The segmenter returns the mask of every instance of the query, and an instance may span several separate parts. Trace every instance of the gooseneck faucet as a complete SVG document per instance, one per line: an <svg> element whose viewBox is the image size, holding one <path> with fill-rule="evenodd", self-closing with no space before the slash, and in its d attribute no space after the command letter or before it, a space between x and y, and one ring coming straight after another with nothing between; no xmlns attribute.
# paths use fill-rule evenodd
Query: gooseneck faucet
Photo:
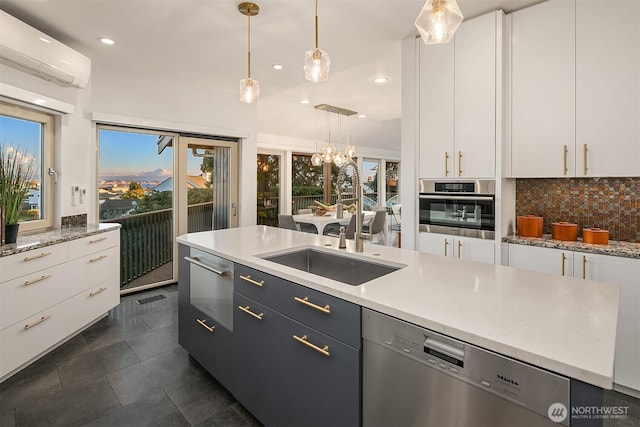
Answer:
<svg viewBox="0 0 640 427"><path fill-rule="evenodd" d="M354 234L354 238L356 247L356 252L363 252L364 248L364 240L371 240L371 235L363 233L362 212L362 194L361 175L356 162L349 157L344 164L339 168L342 170L346 170L350 165L354 172L354 187L355 197L352 199L343 199L342 202L355 202L356 206L356 229Z"/></svg>

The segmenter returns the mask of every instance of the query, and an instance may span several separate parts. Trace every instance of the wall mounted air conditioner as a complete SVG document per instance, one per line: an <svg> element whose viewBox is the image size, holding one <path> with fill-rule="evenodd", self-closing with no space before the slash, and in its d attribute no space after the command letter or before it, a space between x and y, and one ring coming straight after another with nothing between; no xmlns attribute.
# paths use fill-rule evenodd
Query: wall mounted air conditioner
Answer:
<svg viewBox="0 0 640 427"><path fill-rule="evenodd" d="M1 10L0 11L0 63L4 64L63 86L85 87L89 78L91 69L91 60L87 57Z"/></svg>

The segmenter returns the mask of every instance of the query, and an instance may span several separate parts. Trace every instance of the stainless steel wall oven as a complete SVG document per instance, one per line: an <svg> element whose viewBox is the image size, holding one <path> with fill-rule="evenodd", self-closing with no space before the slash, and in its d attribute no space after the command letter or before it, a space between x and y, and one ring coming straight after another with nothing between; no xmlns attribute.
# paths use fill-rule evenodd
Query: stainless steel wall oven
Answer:
<svg viewBox="0 0 640 427"><path fill-rule="evenodd" d="M433 232L489 239L493 239L495 235L495 180L434 180L420 179L419 184L419 231L424 232Z"/></svg>

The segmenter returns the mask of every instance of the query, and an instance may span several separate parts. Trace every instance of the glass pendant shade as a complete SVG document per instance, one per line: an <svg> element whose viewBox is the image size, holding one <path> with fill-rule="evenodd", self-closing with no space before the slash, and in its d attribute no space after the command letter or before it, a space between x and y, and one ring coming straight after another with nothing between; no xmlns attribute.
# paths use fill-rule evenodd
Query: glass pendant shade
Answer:
<svg viewBox="0 0 640 427"><path fill-rule="evenodd" d="M345 164L347 160L347 156L343 153L342 152L338 152L335 156L333 160L336 166L340 167L344 164Z"/></svg>
<svg viewBox="0 0 640 427"><path fill-rule="evenodd" d="M345 149L345 154L348 158L352 158L355 156L356 152L355 147L351 145L348 145Z"/></svg>
<svg viewBox="0 0 640 427"><path fill-rule="evenodd" d="M321 166L323 162L323 159L321 155L322 154L316 153L312 155L311 160L311 164L314 166Z"/></svg>
<svg viewBox="0 0 640 427"><path fill-rule="evenodd" d="M457 4L456 0L427 0L415 22L415 25L419 32L425 44L431 44L446 43L450 41L459 26L464 19Z"/></svg>
<svg viewBox="0 0 640 427"><path fill-rule="evenodd" d="M318 48L316 48L305 52L305 63L304 67L305 73L305 78L313 82L324 81L328 79L330 67L330 59L328 53Z"/></svg>
<svg viewBox="0 0 640 427"><path fill-rule="evenodd" d="M247 103L253 103L257 101L259 97L260 92L260 88L259 81L249 78L240 80L240 101Z"/></svg>

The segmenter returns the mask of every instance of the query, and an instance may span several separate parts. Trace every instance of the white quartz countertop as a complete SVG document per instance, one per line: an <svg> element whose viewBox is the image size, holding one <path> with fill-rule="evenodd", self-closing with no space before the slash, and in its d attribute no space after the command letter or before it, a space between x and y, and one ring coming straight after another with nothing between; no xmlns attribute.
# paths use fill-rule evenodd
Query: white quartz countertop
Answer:
<svg viewBox="0 0 640 427"><path fill-rule="evenodd" d="M607 389L612 388L619 291L616 285L527 271L504 266L465 261L367 243L362 254L356 254L353 241L347 241L347 250L337 250L338 238L263 226L249 226L226 230L186 234L177 238L179 242L308 287L522 361ZM286 251L299 247L327 245L338 252L384 263L402 264L406 267L358 286L352 286L265 260L255 255Z"/></svg>

